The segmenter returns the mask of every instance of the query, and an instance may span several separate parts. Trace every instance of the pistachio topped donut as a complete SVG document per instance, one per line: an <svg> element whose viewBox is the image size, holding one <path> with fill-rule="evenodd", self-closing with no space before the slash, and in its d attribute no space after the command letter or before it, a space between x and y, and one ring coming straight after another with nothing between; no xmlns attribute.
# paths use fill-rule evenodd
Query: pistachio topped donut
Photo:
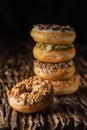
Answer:
<svg viewBox="0 0 87 130"><path fill-rule="evenodd" d="M55 63L68 61L72 59L74 58L72 57L74 57L76 52L73 44L68 45L70 44L68 44L64 45L66 44L60 45L55 45L43 43L36 43L36 44L33 49L33 54L34 58L35 58L40 61L45 62Z"/></svg>
<svg viewBox="0 0 87 130"><path fill-rule="evenodd" d="M47 80L45 80L36 76L32 77L31 77L22 81L18 83L13 87L11 91L7 90L8 100L11 107L17 111L24 113L32 113L37 112L44 109L49 106L49 105L52 101L54 91L53 90L52 84Z"/></svg>
<svg viewBox="0 0 87 130"><path fill-rule="evenodd" d="M73 28L74 27L72 27L68 25L64 26L55 24L36 24L38 25L34 25L30 33L31 36L34 40L35 41L39 43L43 43L54 44L69 44L73 43L76 37L76 34Z"/></svg>

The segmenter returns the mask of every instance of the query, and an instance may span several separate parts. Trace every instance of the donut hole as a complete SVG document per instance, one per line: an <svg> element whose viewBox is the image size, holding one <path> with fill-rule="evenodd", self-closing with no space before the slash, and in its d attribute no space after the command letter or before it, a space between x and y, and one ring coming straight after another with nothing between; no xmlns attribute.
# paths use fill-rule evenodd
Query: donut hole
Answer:
<svg viewBox="0 0 87 130"><path fill-rule="evenodd" d="M24 93L31 93L32 91L32 87L28 84L25 85L20 87L19 90L19 95L23 94Z"/></svg>

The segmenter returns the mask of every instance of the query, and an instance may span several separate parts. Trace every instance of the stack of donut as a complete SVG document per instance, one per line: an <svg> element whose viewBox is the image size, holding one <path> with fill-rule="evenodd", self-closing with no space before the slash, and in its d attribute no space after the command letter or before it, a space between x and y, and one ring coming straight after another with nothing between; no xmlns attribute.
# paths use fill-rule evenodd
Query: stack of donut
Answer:
<svg viewBox="0 0 87 130"><path fill-rule="evenodd" d="M54 94L55 95L64 95L71 94L77 91L79 86L79 79L76 73L76 68L73 60L76 53L76 51L73 43L76 37L76 34L74 30L71 26L64 26L53 24L37 24L39 25L34 25L30 33L31 36L36 43L33 49L33 55L35 59L34 62L34 71L35 75L40 77L41 78L49 80L53 84Z"/></svg>
<svg viewBox="0 0 87 130"><path fill-rule="evenodd" d="M54 95L64 95L71 94L77 91L77 90L79 86L79 79L75 72L75 66L73 60L73 59L75 55L75 49L73 43L75 39L76 35L76 34L72 27L68 26L61 26L53 24L54 25L48 25L38 24L40 25L35 25L32 29L30 34L36 43L36 44L33 49L33 54L35 59L34 62L34 72L36 76L30 77L18 83L10 90L7 89L8 101L11 107L17 111L24 113L32 113L37 112L46 108L47 108L52 101Z"/></svg>

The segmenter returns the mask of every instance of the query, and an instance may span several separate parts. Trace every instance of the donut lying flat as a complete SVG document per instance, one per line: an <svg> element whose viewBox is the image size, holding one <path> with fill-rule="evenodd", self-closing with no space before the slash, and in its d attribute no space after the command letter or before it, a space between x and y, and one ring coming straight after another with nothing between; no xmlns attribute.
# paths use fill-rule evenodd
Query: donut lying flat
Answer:
<svg viewBox="0 0 87 130"><path fill-rule="evenodd" d="M67 26L56 25L56 24L51 25L45 24L47 25L41 24L37 24L39 25L34 25L30 33L31 37L35 40L34 41L41 43L56 44L69 44L73 43L76 37L76 34L73 28L72 27L67 25Z"/></svg>
<svg viewBox="0 0 87 130"><path fill-rule="evenodd" d="M66 95L75 93L78 89L79 88L80 80L79 82L79 77L75 75L74 74L71 78L64 80L51 81L51 82L53 85L54 91L54 95Z"/></svg>
<svg viewBox="0 0 87 130"><path fill-rule="evenodd" d="M34 60L34 73L38 76L45 79L52 80L58 80L71 78L75 72L75 68L74 63L72 60L66 62L54 63L49 63L43 62L36 60Z"/></svg>
<svg viewBox="0 0 87 130"><path fill-rule="evenodd" d="M56 49L49 50L43 49L45 48L40 48L39 46L35 45L33 49L33 56L38 60L44 62L56 63L61 62L68 61L72 59L75 55L76 51L75 53L75 48L73 46L70 48L66 48L64 49L65 46L68 46L66 45L62 47L64 48L63 49L59 49L55 50Z"/></svg>
<svg viewBox="0 0 87 130"><path fill-rule="evenodd" d="M37 112L46 108L47 108L52 101L53 97L53 92L54 94L53 88L51 83L47 80L42 79L35 76L33 77L28 78L30 79L26 79L21 82L17 83L12 89L11 91L7 90L8 99L10 106L14 109L19 112L26 113L32 113Z"/></svg>

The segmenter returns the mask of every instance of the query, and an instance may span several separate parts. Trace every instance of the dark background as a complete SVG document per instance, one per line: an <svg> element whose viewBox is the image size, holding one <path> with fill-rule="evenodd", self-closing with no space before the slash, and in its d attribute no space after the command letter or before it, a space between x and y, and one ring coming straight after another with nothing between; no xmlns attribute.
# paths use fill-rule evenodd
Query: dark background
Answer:
<svg viewBox="0 0 87 130"><path fill-rule="evenodd" d="M11 43L19 41L21 42L25 40L30 40L31 38L29 33L34 23L35 24L41 23L48 24L52 24L53 23L63 25L69 25L73 26L77 34L76 42L81 45L86 45L87 41L87 7L86 0L30 0L18 1L14 0L10 1L6 0L2 0L1 2L0 0L0 42L1 40L0 44L4 43L7 44L8 42Z"/></svg>

